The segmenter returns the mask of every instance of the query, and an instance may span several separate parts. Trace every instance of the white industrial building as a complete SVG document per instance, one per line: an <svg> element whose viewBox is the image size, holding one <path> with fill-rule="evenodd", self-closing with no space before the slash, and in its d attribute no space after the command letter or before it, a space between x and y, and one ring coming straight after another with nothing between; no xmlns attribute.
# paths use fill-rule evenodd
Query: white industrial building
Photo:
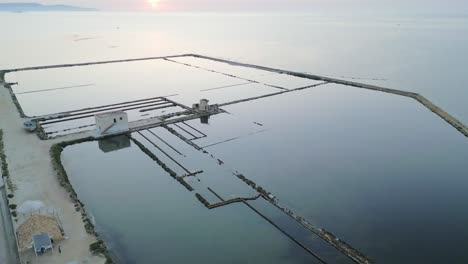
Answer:
<svg viewBox="0 0 468 264"><path fill-rule="evenodd" d="M209 107L208 102L210 101L206 99L202 99L201 98L200 103L193 104L193 108L194 110L203 111L208 111Z"/></svg>
<svg viewBox="0 0 468 264"><path fill-rule="evenodd" d="M108 135L118 133L125 132L129 130L128 117L127 113L122 111L115 111L113 112L104 113L95 115L95 119L96 127L98 135Z"/></svg>
<svg viewBox="0 0 468 264"><path fill-rule="evenodd" d="M205 99L201 99L200 102L200 103L193 104L192 108L197 111L203 112L214 111L218 109L218 105L209 105L209 100Z"/></svg>

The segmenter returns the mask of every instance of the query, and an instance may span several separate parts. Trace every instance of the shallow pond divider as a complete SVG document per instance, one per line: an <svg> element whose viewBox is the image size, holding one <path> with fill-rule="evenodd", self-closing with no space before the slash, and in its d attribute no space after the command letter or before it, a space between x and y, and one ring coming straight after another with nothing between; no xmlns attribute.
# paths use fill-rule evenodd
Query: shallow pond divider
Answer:
<svg viewBox="0 0 468 264"><path fill-rule="evenodd" d="M208 153L205 151L200 147L196 144L189 140L172 128L166 125L162 125L162 127L163 127L169 131L171 133L179 138L186 143L194 148L199 151L203 151L204 153Z"/></svg>
<svg viewBox="0 0 468 264"><path fill-rule="evenodd" d="M199 201L209 209L213 209L231 204L236 203L244 203L247 201L251 201L256 200L262 196L261 194L258 195L254 197L246 197L248 198L241 197L237 197L232 199L226 200L222 198L222 197L209 187L206 188L217 197L221 202L210 204L203 196L196 192L196 196Z"/></svg>
<svg viewBox="0 0 468 264"><path fill-rule="evenodd" d="M2 71L2 76L0 76L0 83L4 84L3 85L9 92L13 102L19 113L21 118L25 118L27 117L24 112L13 90L10 83L6 83L4 80L4 75L7 73L3 72Z"/></svg>
<svg viewBox="0 0 468 264"><path fill-rule="evenodd" d="M350 259L355 263L362 264L368 264L373 262L369 258L359 251L355 249L350 245L344 241L340 239L331 233L322 228L318 228L309 223L306 219L296 214L291 210L287 208L280 206L278 199L269 192L264 189L251 180L247 178L241 173L235 172L234 175L257 191L264 199L291 218L311 232L335 248L346 256ZM268 221L271 222L264 215L263 217ZM251 206L246 203L245 204L250 207L255 211Z"/></svg>
<svg viewBox="0 0 468 264"><path fill-rule="evenodd" d="M250 186L254 189L262 196L267 200L270 201L274 202L274 199L272 195L260 186L259 186L254 182L250 180L243 175L239 173L234 173L235 177L236 176L245 183Z"/></svg>
<svg viewBox="0 0 468 264"><path fill-rule="evenodd" d="M88 216L83 203L79 200L78 196L70 182L68 175L62 163L61 155L64 149L69 146L82 143L89 142L98 140L93 137L89 137L85 138L71 141L66 141L55 144L51 147L49 152L51 157L52 164L54 168L57 173L58 180L60 185L68 191L69 195L75 205L75 210L81 212L82 220L84 224L85 229L87 233L95 236L97 240L95 243L90 244L89 249L93 254L98 254L103 256L106 260L105 264L113 264L114 262L108 249L103 240L99 238L99 234L96 232L94 224L91 221ZM108 136L107 139L113 136Z"/></svg>
<svg viewBox="0 0 468 264"><path fill-rule="evenodd" d="M198 200L206 207L209 208L210 204L201 194L197 193L195 195Z"/></svg>
<svg viewBox="0 0 468 264"><path fill-rule="evenodd" d="M188 190L190 191L190 192L194 190L192 186L187 183L183 178L183 177L177 175L177 173L175 172L170 168L163 162L153 153L140 142L136 139L132 137L129 138L148 156L153 160L167 172L168 172L170 176L176 180Z"/></svg>

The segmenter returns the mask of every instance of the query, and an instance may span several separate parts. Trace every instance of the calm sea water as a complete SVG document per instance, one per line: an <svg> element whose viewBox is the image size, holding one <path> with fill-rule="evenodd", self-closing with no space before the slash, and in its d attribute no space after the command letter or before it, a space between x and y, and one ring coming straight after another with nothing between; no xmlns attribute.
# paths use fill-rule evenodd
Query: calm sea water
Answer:
<svg viewBox="0 0 468 264"><path fill-rule="evenodd" d="M1 25L12 25L3 27L2 34L7 40L0 43L1 55L0 68L4 68L137 57L142 57L186 53L199 53L276 67L336 77L363 78L363 81L400 89L419 92L441 106L463 122L468 123L468 110L466 102L468 95L468 76L464 67L468 57L464 51L468 45L468 18L464 16L449 17L445 16L373 16L356 13L344 16L331 14L291 15L208 15L186 14L174 15L134 13L101 13L24 13L18 14L2 13L0 19ZM364 79L385 79L379 82Z"/></svg>
<svg viewBox="0 0 468 264"><path fill-rule="evenodd" d="M209 136L195 142L226 163L220 167L215 159L196 151L163 129L152 130L184 155L158 144L191 170L205 170L197 179L189 179L197 191L212 187L225 197L254 194L231 175L238 170L273 193L283 202L316 225L328 229L380 263L466 263L468 243L467 176L468 145L466 138L428 110L411 99L335 85L326 86L224 108L231 113L212 117L208 126L195 121L188 123ZM0 44L3 55L0 68L189 53L199 53L263 65L348 79L421 93L463 122L468 124L468 78L464 71L464 64L468 57L463 51L468 44L468 20L460 17L388 17L313 15L228 15L168 15L124 13L58 14L25 13L21 14L2 14L0 22L16 26L3 29L9 40ZM95 142L68 147L64 153L65 166L80 197L93 215L100 230L118 258L125 263L151 263L156 259L161 262L184 263L189 261L211 263L313 263L314 259L246 207L239 205L208 211L189 193L134 146L104 154ZM249 86L204 93L203 89L239 84L239 80L217 76L167 62L141 63L29 72L7 75L8 80L19 82L16 92L94 83L84 88L18 96L28 114L35 115L146 97L180 93L173 99L188 104L204 95L216 103L278 91L272 88ZM261 202L251 203L332 263L348 263L325 245ZM283 85L301 86L301 81L280 79L260 73L234 69L236 74ZM146 143L158 156L163 154Z"/></svg>

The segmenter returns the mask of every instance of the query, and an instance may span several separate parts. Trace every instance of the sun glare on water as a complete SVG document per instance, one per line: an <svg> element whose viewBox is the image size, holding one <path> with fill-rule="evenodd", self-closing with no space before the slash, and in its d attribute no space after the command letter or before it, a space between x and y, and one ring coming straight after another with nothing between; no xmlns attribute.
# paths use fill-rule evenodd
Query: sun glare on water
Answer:
<svg viewBox="0 0 468 264"><path fill-rule="evenodd" d="M155 9L159 7L158 6L159 0L148 0L149 5L150 3L151 8Z"/></svg>

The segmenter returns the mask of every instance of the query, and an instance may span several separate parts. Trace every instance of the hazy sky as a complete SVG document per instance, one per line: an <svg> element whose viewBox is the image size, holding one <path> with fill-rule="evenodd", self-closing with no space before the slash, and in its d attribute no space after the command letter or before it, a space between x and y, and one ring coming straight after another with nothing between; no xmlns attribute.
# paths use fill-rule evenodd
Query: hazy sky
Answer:
<svg viewBox="0 0 468 264"><path fill-rule="evenodd" d="M251 12L272 11L279 12L284 11L288 12L301 11L328 10L340 9L341 10L357 10L391 12L407 12L436 13L440 12L447 13L463 13L468 11L468 0L35 0L0 0L0 2L37 2L45 4L64 4L97 8L103 10L112 10L131 11L135 10L174 11L188 12L193 11L205 11L209 12L214 11Z"/></svg>

